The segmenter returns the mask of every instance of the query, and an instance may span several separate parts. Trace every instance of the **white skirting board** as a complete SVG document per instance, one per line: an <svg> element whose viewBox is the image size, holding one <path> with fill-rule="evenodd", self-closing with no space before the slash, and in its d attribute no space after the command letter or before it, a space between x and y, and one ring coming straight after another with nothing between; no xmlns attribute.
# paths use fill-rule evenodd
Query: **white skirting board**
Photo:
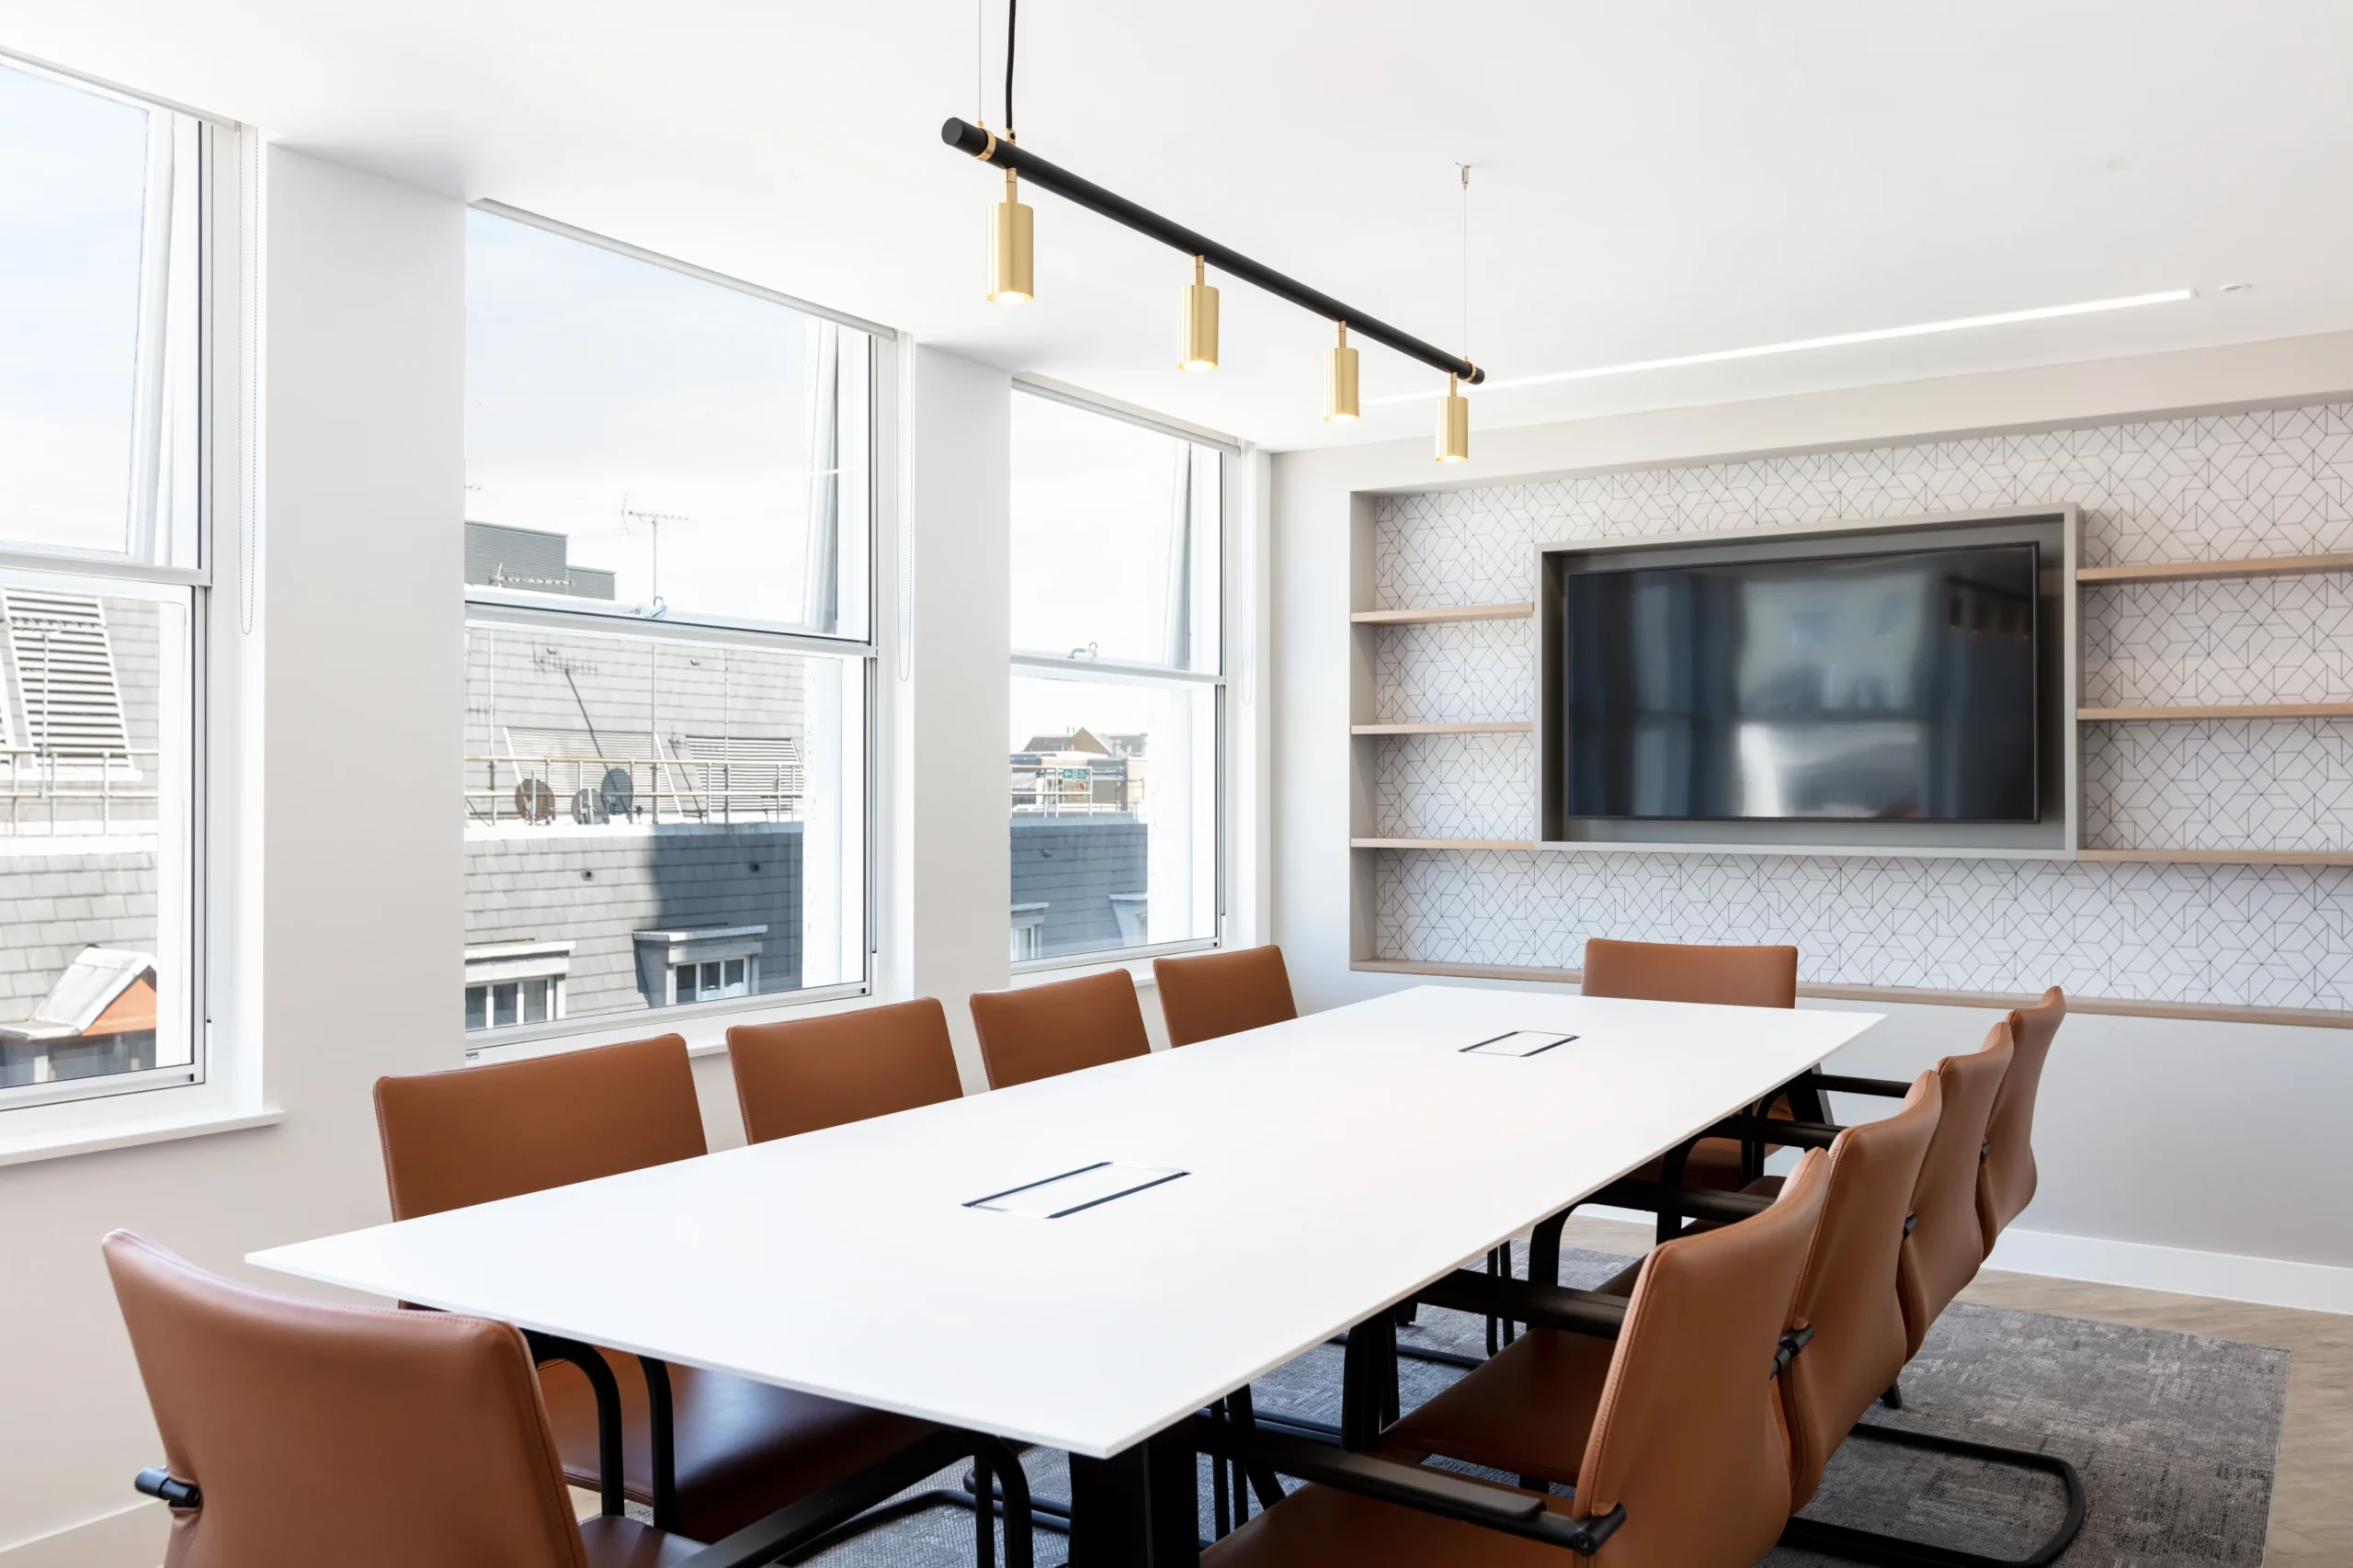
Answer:
<svg viewBox="0 0 2353 1568"><path fill-rule="evenodd" d="M1986 1267L2009 1271L2303 1310L2353 1314L2353 1268L2040 1232L2014 1228L2002 1234Z"/></svg>
<svg viewBox="0 0 2353 1568"><path fill-rule="evenodd" d="M142 1499L115 1512L0 1549L0 1568L156 1568L163 1559L169 1529L167 1511L160 1502Z"/></svg>
<svg viewBox="0 0 2353 1568"><path fill-rule="evenodd" d="M2031 1231L2015 1227L2004 1233L1984 1267L2018 1273L2310 1311L2353 1314L2353 1268ZM1578 1209L1578 1218L1626 1221L1651 1230L1655 1219L1647 1213L1597 1205Z"/></svg>

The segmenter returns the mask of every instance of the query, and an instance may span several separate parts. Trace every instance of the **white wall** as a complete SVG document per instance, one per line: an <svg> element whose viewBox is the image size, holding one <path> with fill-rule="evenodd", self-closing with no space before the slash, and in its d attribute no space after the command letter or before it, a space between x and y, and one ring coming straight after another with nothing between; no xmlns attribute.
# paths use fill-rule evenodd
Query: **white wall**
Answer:
<svg viewBox="0 0 2353 1568"><path fill-rule="evenodd" d="M911 621L881 653L882 678L898 685L891 777L907 854L894 869L889 906L897 939L885 945L895 996L938 996L947 1011L967 1093L986 1085L965 999L975 991L1004 988L1009 982L1010 858L1006 787L1009 722L1010 379L1006 374L938 350L918 347L901 356L912 383L911 532L913 578L899 598L912 608Z"/></svg>
<svg viewBox="0 0 2353 1568"><path fill-rule="evenodd" d="M2012 1267L2353 1312L2353 1200L2336 1177L2337 1108L2353 1097L2353 1030L2078 1016L2064 1027L2046 1080L2036 1132L2043 1190L1995 1260ZM1446 488L1533 477L2154 415L2317 401L2353 389L2353 333L1555 425L1473 431L1474 461L1446 472ZM1282 455L1273 460L1273 920L1304 1006L1324 1007L1409 983L1350 971L1348 801L1351 513L1367 492L1439 488L1427 441L1415 440ZM1959 1007L1890 1007L1891 1021L1841 1057L1849 1071L1909 1072L1981 1039L1993 1016Z"/></svg>
<svg viewBox="0 0 2353 1568"><path fill-rule="evenodd" d="M263 919L267 1096L287 1113L277 1126L0 1169L0 1562L11 1568L150 1566L161 1558L162 1509L132 1497L130 1476L161 1456L97 1245L107 1230L128 1226L231 1275L249 1249L388 1218L368 1086L377 1075L455 1065L460 906L459 827L455 814L420 810L358 816L355 800L436 800L453 789L460 745L463 233L457 203L281 151L268 164L266 547Z"/></svg>

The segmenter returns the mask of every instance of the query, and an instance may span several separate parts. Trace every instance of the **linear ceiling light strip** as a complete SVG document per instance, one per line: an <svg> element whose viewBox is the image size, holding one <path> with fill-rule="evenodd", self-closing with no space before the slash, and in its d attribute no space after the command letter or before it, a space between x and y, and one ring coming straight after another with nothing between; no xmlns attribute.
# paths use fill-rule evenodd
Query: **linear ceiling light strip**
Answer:
<svg viewBox="0 0 2353 1568"><path fill-rule="evenodd" d="M1326 319L1346 324L1351 335L1377 342L1472 385L1484 381L1486 372L1467 359L1449 353L1188 228L1168 220L961 118L950 118L941 129L946 144L1036 185Z"/></svg>

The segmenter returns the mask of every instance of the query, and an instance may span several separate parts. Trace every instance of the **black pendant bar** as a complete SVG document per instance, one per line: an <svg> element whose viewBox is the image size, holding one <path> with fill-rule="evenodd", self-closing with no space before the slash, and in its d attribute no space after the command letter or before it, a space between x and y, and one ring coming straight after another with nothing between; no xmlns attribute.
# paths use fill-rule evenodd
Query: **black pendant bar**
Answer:
<svg viewBox="0 0 2353 1568"><path fill-rule="evenodd" d="M1021 178L1142 233L1328 320L1344 323L1352 335L1370 339L1474 385L1483 381L1485 372L1472 362L1389 325L1196 232L1174 222L959 118L949 118L941 130L945 143L992 165L1014 170Z"/></svg>

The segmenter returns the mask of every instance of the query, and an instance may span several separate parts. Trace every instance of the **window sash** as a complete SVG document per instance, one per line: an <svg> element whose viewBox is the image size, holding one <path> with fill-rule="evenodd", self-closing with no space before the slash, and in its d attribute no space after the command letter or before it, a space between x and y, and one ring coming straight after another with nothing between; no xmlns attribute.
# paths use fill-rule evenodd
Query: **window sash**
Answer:
<svg viewBox="0 0 2353 1568"><path fill-rule="evenodd" d="M1039 957L1013 956L1009 970L1014 976L1059 971L1103 969L1152 958L1217 949L1225 942L1230 877L1232 704L1228 699L1232 517L1235 479L1233 460L1242 453L1238 444L1152 416L1143 411L1108 405L1066 389L1016 381L1014 391L1145 428L1220 453L1215 506L1217 565L1207 585L1216 596L1216 612L1208 630L1212 655L1207 669L1188 669L1166 663L1087 658L1017 647L1010 652L1008 676L1171 688L1206 687L1211 689L1210 810L1211 847L1211 929L1208 936L1095 949L1081 953L1042 954L1042 931L1009 930L1009 945L1040 949Z"/></svg>
<svg viewBox="0 0 2353 1568"><path fill-rule="evenodd" d="M751 992L752 964L742 960L744 993L706 998L699 983L692 1002L678 999L685 963L669 967L666 1006L574 1014L563 982L551 995L550 1019L467 1030L463 1036L468 1062L496 1057L505 1048L624 1037L658 1017L664 1025L839 1001L871 994L877 978L880 721L876 686L880 489L879 460L885 437L880 426L886 393L881 344L895 340L892 329L493 201L482 200L473 206L561 235L831 321L866 335L864 448L865 482L856 493L866 512L855 529L843 517L837 550L858 549L857 559L842 563L838 588L846 612L854 594L864 609L862 635L819 632L801 626L677 611L655 617L622 608L598 608L598 601L555 602L548 596L463 585L469 624L607 638L694 643L760 653L801 653L862 665L860 789L840 809L858 822L861 851L855 863L862 974L856 980L767 993Z"/></svg>
<svg viewBox="0 0 2353 1568"><path fill-rule="evenodd" d="M166 1090L200 1089L211 1076L212 981L207 924L213 906L209 885L212 603L217 513L250 504L238 483L234 457L249 435L221 412L239 405L246 332L233 287L246 267L241 222L222 221L250 197L233 154L244 134L235 124L1 53L0 64L136 105L151 114L150 156L171 151L169 173L150 167L150 233L169 233L168 244L150 244L142 256L132 438L132 483L124 551L105 551L12 541L0 550L0 572L81 596L152 599L181 608L180 677L157 696L165 718L156 766L174 760L173 811L155 822L159 894L155 942L159 1044L167 1017L187 1040L187 1063L0 1088L0 1114Z"/></svg>

